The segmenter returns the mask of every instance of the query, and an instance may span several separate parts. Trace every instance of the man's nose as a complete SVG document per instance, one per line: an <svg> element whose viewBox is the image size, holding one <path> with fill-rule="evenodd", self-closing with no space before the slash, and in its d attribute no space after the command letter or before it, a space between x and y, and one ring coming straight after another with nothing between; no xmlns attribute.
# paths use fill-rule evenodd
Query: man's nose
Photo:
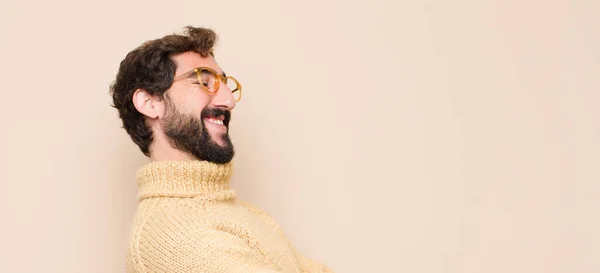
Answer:
<svg viewBox="0 0 600 273"><path fill-rule="evenodd" d="M225 108L229 110L231 110L235 108L236 102L233 95L231 90L227 85L222 82L221 83L217 91L213 96L212 101L211 101L214 106L221 108Z"/></svg>

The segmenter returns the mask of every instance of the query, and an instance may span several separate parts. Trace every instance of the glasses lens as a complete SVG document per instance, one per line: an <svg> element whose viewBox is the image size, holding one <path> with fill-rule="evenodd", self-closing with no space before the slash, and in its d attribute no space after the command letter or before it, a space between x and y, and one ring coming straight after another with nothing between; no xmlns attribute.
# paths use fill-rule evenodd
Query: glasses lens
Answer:
<svg viewBox="0 0 600 273"><path fill-rule="evenodd" d="M227 87L230 89L233 95L235 100L238 101L241 99L241 86L239 86L239 84L235 79L231 77L227 77L226 82Z"/></svg>
<svg viewBox="0 0 600 273"><path fill-rule="evenodd" d="M213 72L207 69L199 69L201 70L197 71L198 77L200 82L208 92L216 92L215 88L216 76Z"/></svg>

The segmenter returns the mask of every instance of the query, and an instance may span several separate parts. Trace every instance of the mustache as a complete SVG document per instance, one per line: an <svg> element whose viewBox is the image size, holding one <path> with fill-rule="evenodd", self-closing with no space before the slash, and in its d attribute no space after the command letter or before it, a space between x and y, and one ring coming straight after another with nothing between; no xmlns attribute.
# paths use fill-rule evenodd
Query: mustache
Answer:
<svg viewBox="0 0 600 273"><path fill-rule="evenodd" d="M225 110L220 108L204 108L202 112L201 113L201 118L214 117L224 116L223 124L224 124L227 128L231 119L231 113L229 110Z"/></svg>

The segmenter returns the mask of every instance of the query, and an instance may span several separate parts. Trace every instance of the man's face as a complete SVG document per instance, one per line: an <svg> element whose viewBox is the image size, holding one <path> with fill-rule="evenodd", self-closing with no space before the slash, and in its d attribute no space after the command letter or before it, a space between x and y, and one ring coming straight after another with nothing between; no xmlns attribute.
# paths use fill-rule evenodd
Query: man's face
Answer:
<svg viewBox="0 0 600 273"><path fill-rule="evenodd" d="M227 163L234 157L234 149L228 134L228 127L232 110L235 106L235 101L230 89L225 84L221 84L217 92L213 94L209 94L202 89L197 79L193 77L178 79L165 94L165 114L161 125L171 145L175 148L191 154L201 160L205 160L217 163ZM188 52L173 57L177 65L176 76L181 75L197 67L208 67L220 74L224 73L211 56L205 57L193 52Z"/></svg>

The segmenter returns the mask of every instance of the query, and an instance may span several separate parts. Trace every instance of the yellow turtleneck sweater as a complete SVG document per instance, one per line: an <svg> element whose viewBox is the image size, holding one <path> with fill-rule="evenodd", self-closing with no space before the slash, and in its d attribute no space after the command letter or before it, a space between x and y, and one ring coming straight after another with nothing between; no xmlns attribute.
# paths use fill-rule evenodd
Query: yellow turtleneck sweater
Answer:
<svg viewBox="0 0 600 273"><path fill-rule="evenodd" d="M252 205L236 199L234 191L229 188L229 178L231 174L231 164L218 164L202 161L168 161L150 163L138 170L137 175L140 201L134 219L128 256L127 272L134 273L166 272L170 273L189 272L332 272L329 268L297 253L276 223L264 212Z"/></svg>

